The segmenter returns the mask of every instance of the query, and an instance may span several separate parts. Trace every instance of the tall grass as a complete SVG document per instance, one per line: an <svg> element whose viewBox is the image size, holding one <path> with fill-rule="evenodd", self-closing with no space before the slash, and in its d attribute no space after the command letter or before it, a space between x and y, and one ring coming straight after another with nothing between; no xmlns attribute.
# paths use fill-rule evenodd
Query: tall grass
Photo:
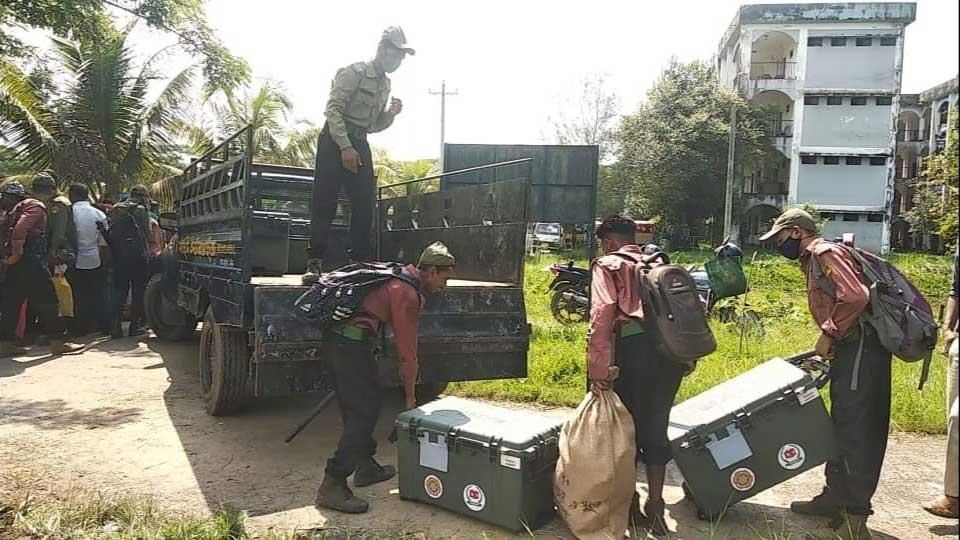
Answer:
<svg viewBox="0 0 960 540"><path fill-rule="evenodd" d="M769 252L748 253L745 268L751 289L746 298L749 307L761 315L766 332L761 336L746 336L742 341L736 325L711 322L718 341L718 351L700 361L696 370L683 381L677 400L682 401L735 376L771 358L787 356L812 348L819 333L807 309L804 278L797 264ZM528 317L533 326L527 378L495 381L480 381L453 385L452 392L466 396L534 402L545 405L576 406L585 392L586 325L563 326L555 321L550 313L548 288L552 275L544 269L552 262L567 260L558 256L546 256L538 260L531 260L526 267L525 289ZM916 389L921 363L909 364L894 359L892 422L896 430L942 434L945 430L945 357L938 351L934 358L929 379L922 393ZM952 263L951 257L920 254L893 254L891 259L922 291L937 311L949 292ZM709 251L690 251L670 254L674 263L685 265L701 264L713 256ZM581 256L574 261L583 267L588 262Z"/></svg>

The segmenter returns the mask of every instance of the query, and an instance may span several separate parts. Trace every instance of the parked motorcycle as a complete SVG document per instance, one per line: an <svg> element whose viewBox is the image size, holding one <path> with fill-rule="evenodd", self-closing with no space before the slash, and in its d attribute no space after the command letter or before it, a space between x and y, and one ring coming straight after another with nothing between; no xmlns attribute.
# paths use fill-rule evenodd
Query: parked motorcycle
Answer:
<svg viewBox="0 0 960 540"><path fill-rule="evenodd" d="M551 311L556 320L563 324L572 324L586 322L589 317L589 297L590 275L589 269L575 267L573 261L566 263L555 263L547 269L555 276L548 288L548 294L552 291L551 306Z"/></svg>

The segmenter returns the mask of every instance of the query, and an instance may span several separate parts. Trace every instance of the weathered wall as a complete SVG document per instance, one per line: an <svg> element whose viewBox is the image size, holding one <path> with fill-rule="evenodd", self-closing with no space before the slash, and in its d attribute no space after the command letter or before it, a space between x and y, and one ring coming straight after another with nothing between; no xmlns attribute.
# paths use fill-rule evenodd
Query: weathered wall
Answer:
<svg viewBox="0 0 960 540"><path fill-rule="evenodd" d="M810 37L823 36L823 46L807 46L806 73L805 87L809 89L841 89L874 90L893 92L897 90L897 82L895 70L897 46L880 46L878 37L873 38L871 46L856 47L854 36L848 38L846 46L831 46L828 34L811 31Z"/></svg>
<svg viewBox="0 0 960 540"><path fill-rule="evenodd" d="M861 165L846 165L845 159L841 156L839 165L824 165L824 158L820 157L817 164L800 164L800 178L798 184L797 202L802 203L809 202L822 205L880 207L884 205L888 171L888 167L869 165L869 158L863 158Z"/></svg>
<svg viewBox="0 0 960 540"><path fill-rule="evenodd" d="M875 96L867 96L866 105L856 106L851 104L851 96L842 96L842 105L827 105L827 97L821 95L818 105L804 105L802 144L806 146L880 148L888 147L890 137L892 105L877 105Z"/></svg>
<svg viewBox="0 0 960 540"><path fill-rule="evenodd" d="M869 251L876 253L881 251L883 231L883 222L868 222L866 214L858 214L858 221L854 222L846 221L842 221L842 216L838 214L835 219L828 221L823 228L823 237L830 239L839 237L844 233L854 233L856 245Z"/></svg>

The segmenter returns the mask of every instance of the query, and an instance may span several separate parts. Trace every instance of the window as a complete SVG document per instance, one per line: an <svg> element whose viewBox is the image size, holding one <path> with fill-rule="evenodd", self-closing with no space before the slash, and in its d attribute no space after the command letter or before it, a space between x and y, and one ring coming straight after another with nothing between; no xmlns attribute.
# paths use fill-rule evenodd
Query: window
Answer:
<svg viewBox="0 0 960 540"><path fill-rule="evenodd" d="M823 220L831 221L836 219L836 215L832 213L822 212L821 211L820 216Z"/></svg>
<svg viewBox="0 0 960 540"><path fill-rule="evenodd" d="M872 45L872 38L870 37L860 37L856 38L856 46L861 47L868 47Z"/></svg>
<svg viewBox="0 0 960 540"><path fill-rule="evenodd" d="M882 214L868 214L867 217L867 221L869 222L878 223L882 223L884 220L884 215Z"/></svg>
<svg viewBox="0 0 960 540"><path fill-rule="evenodd" d="M876 96L876 105L881 106L888 106L892 105L892 97L888 96Z"/></svg>
<svg viewBox="0 0 960 540"><path fill-rule="evenodd" d="M887 158L885 157L871 157L870 160L870 165L873 166L886 166L887 162Z"/></svg>
<svg viewBox="0 0 960 540"><path fill-rule="evenodd" d="M811 105L815 106L819 104L819 96L814 96L809 95L804 97L804 104L807 105Z"/></svg>
<svg viewBox="0 0 960 540"><path fill-rule="evenodd" d="M843 216L843 221L846 222L855 222L859 221L859 215L854 213L844 213Z"/></svg>
<svg viewBox="0 0 960 540"><path fill-rule="evenodd" d="M897 36L888 36L886 37L880 37L880 46L897 46Z"/></svg>
<svg viewBox="0 0 960 540"><path fill-rule="evenodd" d="M833 37L830 41L832 47L845 47L847 43L847 37Z"/></svg>
<svg viewBox="0 0 960 540"><path fill-rule="evenodd" d="M802 164L813 165L817 164L817 157L812 155L802 155L801 158L801 162Z"/></svg>
<svg viewBox="0 0 960 540"><path fill-rule="evenodd" d="M854 166L863 164L862 163L862 159L863 158L859 157L850 156L845 158L846 165L854 165Z"/></svg>
<svg viewBox="0 0 960 540"><path fill-rule="evenodd" d="M821 37L808 37L807 44L808 47L821 47L823 44L823 38Z"/></svg>
<svg viewBox="0 0 960 540"><path fill-rule="evenodd" d="M851 105L856 106L865 106L867 102L867 98L862 96L856 96L851 98Z"/></svg>
<svg viewBox="0 0 960 540"><path fill-rule="evenodd" d="M839 165L840 158L836 156L825 156L824 159L824 165Z"/></svg>
<svg viewBox="0 0 960 540"><path fill-rule="evenodd" d="M835 106L842 105L843 103L843 98L840 96L828 96L827 99L827 105Z"/></svg>

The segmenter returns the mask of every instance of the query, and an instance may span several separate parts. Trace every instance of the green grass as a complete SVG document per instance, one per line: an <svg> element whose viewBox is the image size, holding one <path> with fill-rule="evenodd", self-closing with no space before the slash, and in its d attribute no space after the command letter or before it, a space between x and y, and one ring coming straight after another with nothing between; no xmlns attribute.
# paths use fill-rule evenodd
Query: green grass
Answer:
<svg viewBox="0 0 960 540"><path fill-rule="evenodd" d="M812 348L819 333L807 310L804 279L797 264L774 254L760 252L754 260L751 252L745 266L751 290L747 298L750 308L761 314L766 332L762 337L747 337L741 351L739 334L734 325L712 322L719 350L700 362L698 368L683 381L677 400L682 401L743 372L773 357L786 356ZM544 270L552 262L565 259L556 256L544 257L538 261L530 260L526 268L525 289L528 317L533 326L527 378L506 380L460 383L452 386L452 393L464 396L532 402L544 405L577 406L585 393L586 325L562 326L551 316L547 289L552 275ZM892 422L896 430L929 433L945 433L945 357L938 352L934 359L929 379L922 393L916 390L921 364L894 360ZM920 254L894 254L891 259L923 292L937 312L949 292L952 264L951 257ZM713 256L710 251L690 251L670 254L675 263L686 265L701 264ZM575 261L583 267L588 262L582 257Z"/></svg>

